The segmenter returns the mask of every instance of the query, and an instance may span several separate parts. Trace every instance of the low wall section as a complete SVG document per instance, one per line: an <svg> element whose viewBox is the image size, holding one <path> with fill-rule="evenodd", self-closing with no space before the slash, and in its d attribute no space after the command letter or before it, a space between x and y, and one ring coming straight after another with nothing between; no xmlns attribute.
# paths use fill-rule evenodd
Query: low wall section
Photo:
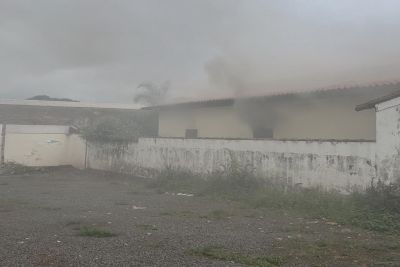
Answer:
<svg viewBox="0 0 400 267"><path fill-rule="evenodd" d="M6 128L4 142L4 162L13 162L29 166L50 166L71 165L77 168L85 168L85 143L79 136L70 134L68 126L25 125L7 125Z"/></svg>
<svg viewBox="0 0 400 267"><path fill-rule="evenodd" d="M378 175L379 179L388 183L393 182L400 182L400 97L377 105L376 107L377 129L377 152L376 154L378 170Z"/></svg>
<svg viewBox="0 0 400 267"><path fill-rule="evenodd" d="M267 178L278 179L293 185L312 186L321 186L325 188L337 189L342 191L349 190L355 187L365 188L375 176L375 156L376 144L372 142L334 142L300 141L250 140L219 140L197 139L147 138L141 138L138 143L126 145L92 144L88 145L87 163L90 168L148 176L151 170L159 171L168 166L189 170L198 173L207 173L225 168L229 165L232 154L241 165L255 170L257 174Z"/></svg>

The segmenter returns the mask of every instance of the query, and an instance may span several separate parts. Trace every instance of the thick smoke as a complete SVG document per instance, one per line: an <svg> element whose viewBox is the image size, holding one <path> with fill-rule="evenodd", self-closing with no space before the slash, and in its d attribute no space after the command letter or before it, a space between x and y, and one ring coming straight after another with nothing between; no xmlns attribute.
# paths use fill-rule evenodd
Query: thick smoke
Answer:
<svg viewBox="0 0 400 267"><path fill-rule="evenodd" d="M145 80L158 84L166 80L171 80L170 98L211 98L236 95L260 94L272 91L281 91L376 81L397 79L400 68L400 36L398 32L400 25L400 2L395 0L384 0L377 3L372 0L327 1L287 0L272 1L258 0L251 1L211 0L194 1L180 0L129 0L114 1L92 0L42 0L38 1L2 0L0 4L0 93L3 98L26 98L42 94L61 98L65 97L85 101L132 101L137 86Z"/></svg>

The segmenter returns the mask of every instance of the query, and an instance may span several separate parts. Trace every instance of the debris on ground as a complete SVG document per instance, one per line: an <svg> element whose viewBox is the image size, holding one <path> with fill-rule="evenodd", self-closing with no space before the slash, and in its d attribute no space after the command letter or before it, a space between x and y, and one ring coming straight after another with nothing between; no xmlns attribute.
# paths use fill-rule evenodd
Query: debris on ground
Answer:
<svg viewBox="0 0 400 267"><path fill-rule="evenodd" d="M132 206L132 209L135 210L143 210L147 208L145 207L134 206L136 205Z"/></svg>
<svg viewBox="0 0 400 267"><path fill-rule="evenodd" d="M194 195L195 194L182 193L178 193L175 195L180 196L184 196L193 197Z"/></svg>

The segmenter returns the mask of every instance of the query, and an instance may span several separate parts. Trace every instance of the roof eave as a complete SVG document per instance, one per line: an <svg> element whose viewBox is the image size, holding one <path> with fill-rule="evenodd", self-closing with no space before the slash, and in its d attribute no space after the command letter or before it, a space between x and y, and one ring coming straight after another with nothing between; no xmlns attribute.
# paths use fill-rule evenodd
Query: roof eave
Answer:
<svg viewBox="0 0 400 267"><path fill-rule="evenodd" d="M391 94L380 97L367 102L356 106L355 110L358 111L360 111L375 108L375 106L381 103L391 100L395 98L400 97L400 90Z"/></svg>

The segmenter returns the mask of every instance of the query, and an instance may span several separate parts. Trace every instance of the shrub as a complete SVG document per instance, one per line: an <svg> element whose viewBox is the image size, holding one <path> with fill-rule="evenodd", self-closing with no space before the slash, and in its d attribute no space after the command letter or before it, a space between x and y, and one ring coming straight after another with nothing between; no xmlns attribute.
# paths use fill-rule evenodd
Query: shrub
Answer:
<svg viewBox="0 0 400 267"><path fill-rule="evenodd" d="M204 188L203 193L208 194L221 195L230 197L239 198L245 197L257 191L259 188L264 186L265 181L257 177L254 173L253 169L249 167L249 165L244 166L240 165L235 155L229 150L230 159L229 163L224 170L212 173L207 177L207 186Z"/></svg>
<svg viewBox="0 0 400 267"><path fill-rule="evenodd" d="M81 136L85 139L92 142L100 142L123 143L136 142L140 136L155 136L157 131L153 129L156 122L155 114L138 112L136 115L130 114L126 116L119 115L117 116L105 116L98 118L81 128Z"/></svg>
<svg viewBox="0 0 400 267"><path fill-rule="evenodd" d="M384 211L391 212L400 213L400 183L396 182L396 183L385 184L383 181L379 181L375 184L372 183L370 187L366 190L365 199L365 204L369 206L373 209L383 209Z"/></svg>

